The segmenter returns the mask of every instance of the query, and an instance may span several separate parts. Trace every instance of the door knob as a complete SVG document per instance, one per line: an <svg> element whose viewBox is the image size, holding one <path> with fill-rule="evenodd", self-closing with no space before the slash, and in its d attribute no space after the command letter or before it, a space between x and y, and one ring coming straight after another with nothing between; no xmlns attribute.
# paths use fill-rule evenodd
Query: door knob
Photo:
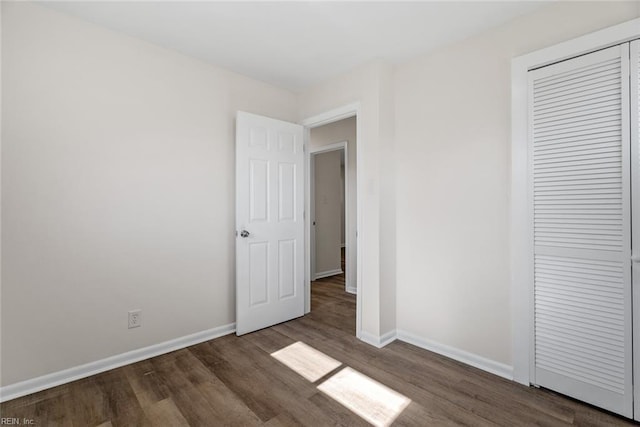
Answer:
<svg viewBox="0 0 640 427"><path fill-rule="evenodd" d="M246 230L242 230L240 234L241 237L245 238L249 236L251 234Z"/></svg>
<svg viewBox="0 0 640 427"><path fill-rule="evenodd" d="M640 263L640 255L635 255L631 257L631 261L635 263Z"/></svg>

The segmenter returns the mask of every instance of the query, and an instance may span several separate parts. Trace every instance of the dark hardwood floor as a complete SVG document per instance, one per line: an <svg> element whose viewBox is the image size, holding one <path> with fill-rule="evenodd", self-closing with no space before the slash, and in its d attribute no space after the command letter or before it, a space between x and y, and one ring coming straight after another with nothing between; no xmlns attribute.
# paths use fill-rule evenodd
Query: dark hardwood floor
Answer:
<svg viewBox="0 0 640 427"><path fill-rule="evenodd" d="M411 399L392 425L421 426L461 425L478 426L570 425L593 426L630 425L626 420L545 390L525 387L399 341L379 350L355 339L355 296L344 292L344 276L335 276L314 282L312 288L312 312L304 317L240 337L230 335L8 402L0 406L1 416L31 419L39 426L231 426L254 425L279 426L362 426L368 423L317 388L319 384L331 377L337 370L312 383L272 357L272 353L296 342L302 342Z"/></svg>

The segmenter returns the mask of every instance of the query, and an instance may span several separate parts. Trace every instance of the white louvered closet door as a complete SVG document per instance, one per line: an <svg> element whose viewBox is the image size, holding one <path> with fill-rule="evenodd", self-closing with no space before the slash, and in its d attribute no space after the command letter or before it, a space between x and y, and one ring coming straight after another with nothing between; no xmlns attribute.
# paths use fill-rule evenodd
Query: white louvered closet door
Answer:
<svg viewBox="0 0 640 427"><path fill-rule="evenodd" d="M529 72L530 138L531 177L533 194L535 383L625 416L632 416L633 406L632 373L631 250L630 225L629 43L609 48Z"/></svg>
<svg viewBox="0 0 640 427"><path fill-rule="evenodd" d="M632 232L633 266L632 275L633 279L634 315L634 385L635 405L634 418L640 421L640 40L631 42L630 49L631 76L630 76L631 88L630 92L631 96L631 172L632 178L631 182L632 200Z"/></svg>

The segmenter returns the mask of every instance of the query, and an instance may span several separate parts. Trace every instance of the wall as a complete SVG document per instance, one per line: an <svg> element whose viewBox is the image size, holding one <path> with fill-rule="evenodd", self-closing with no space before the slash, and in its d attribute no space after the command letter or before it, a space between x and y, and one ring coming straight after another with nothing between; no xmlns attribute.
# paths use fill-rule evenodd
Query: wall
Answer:
<svg viewBox="0 0 640 427"><path fill-rule="evenodd" d="M395 301L380 301L381 292L395 295L395 275L384 274L385 280L381 282L381 272L394 271L395 256L387 258L380 258L381 210L394 209L385 199L381 199L380 166L387 167L392 171L395 166L384 161L381 154L386 151L387 155L393 148L393 140L388 138L387 130L393 128L393 105L388 96L392 78L389 65L379 62L373 62L359 67L334 78L306 89L300 93L298 100L300 121L353 103L359 103L360 109L357 119L358 137L358 148L359 216L360 220L358 258L361 274L358 284L358 302L361 315L361 330L360 337L370 343L379 344L381 337L395 329ZM389 233L395 233L395 227L388 227ZM381 105L381 99L387 103Z"/></svg>
<svg viewBox="0 0 640 427"><path fill-rule="evenodd" d="M351 247L346 249L345 254L353 267L351 271L347 270L346 274L349 276L349 282L353 287L357 287L356 279L357 259L356 237L357 219L357 151L356 118L352 117L311 129L310 136L310 148L312 149L339 142L348 141L347 154L346 175L348 182L347 206L349 218L347 222L350 229L349 240Z"/></svg>
<svg viewBox="0 0 640 427"><path fill-rule="evenodd" d="M380 74L378 87L379 93L379 121L378 126L379 142L378 169L380 182L379 229L379 252L380 262L379 267L380 287L379 291L380 323L381 335L395 333L397 326L396 298L397 290L397 252L396 239L397 228L396 205L396 170L402 169L402 165L396 163L395 128L395 111L394 100L395 96L394 75L394 69L388 64L383 64L380 69Z"/></svg>
<svg viewBox="0 0 640 427"><path fill-rule="evenodd" d="M315 215L313 216L315 223L315 274L320 275L327 273L341 271L340 214L341 208L340 151L332 151L325 153L320 153L314 156L315 166L314 165L315 183L314 195L315 199Z"/></svg>
<svg viewBox="0 0 640 427"><path fill-rule="evenodd" d="M164 49L31 4L2 1L2 318L2 386L211 328L235 322L234 249L234 117L236 108L291 121L296 120L296 98L293 94ZM142 308L142 328L127 330L127 310Z"/></svg>
<svg viewBox="0 0 640 427"><path fill-rule="evenodd" d="M513 57L638 17L640 13L639 2L557 2L477 37L437 50L428 55L398 66L395 73L395 130L397 221L397 327L426 341L445 345L505 364L511 365L511 330L509 266L510 95L510 61Z"/></svg>

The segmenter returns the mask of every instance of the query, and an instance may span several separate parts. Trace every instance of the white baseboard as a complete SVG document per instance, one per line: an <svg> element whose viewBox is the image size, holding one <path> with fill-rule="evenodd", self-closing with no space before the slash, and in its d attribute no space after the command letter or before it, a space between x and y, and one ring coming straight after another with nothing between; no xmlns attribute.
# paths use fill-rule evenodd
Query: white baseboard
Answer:
<svg viewBox="0 0 640 427"><path fill-rule="evenodd" d="M357 294L357 287L353 286L348 286L350 287L346 287L345 291L351 294Z"/></svg>
<svg viewBox="0 0 640 427"><path fill-rule="evenodd" d="M316 280L327 277L340 274L342 274L345 272L341 269L337 269L333 270L330 270L322 272L316 273L314 277L314 280Z"/></svg>
<svg viewBox="0 0 640 427"><path fill-rule="evenodd" d="M426 339L405 331L397 330L397 339L447 357L474 367L513 381L513 367L460 349Z"/></svg>
<svg viewBox="0 0 640 427"><path fill-rule="evenodd" d="M380 347L383 347L389 344L397 339L397 335L396 330L393 330L380 336Z"/></svg>
<svg viewBox="0 0 640 427"><path fill-rule="evenodd" d="M396 331L394 330L380 336L376 336L365 331L361 331L359 338L363 341L378 348L381 348L393 342L396 338Z"/></svg>
<svg viewBox="0 0 640 427"><path fill-rule="evenodd" d="M149 346L74 367L2 387L0 387L0 403L40 391L126 365L174 351L235 332L235 323L232 323Z"/></svg>

